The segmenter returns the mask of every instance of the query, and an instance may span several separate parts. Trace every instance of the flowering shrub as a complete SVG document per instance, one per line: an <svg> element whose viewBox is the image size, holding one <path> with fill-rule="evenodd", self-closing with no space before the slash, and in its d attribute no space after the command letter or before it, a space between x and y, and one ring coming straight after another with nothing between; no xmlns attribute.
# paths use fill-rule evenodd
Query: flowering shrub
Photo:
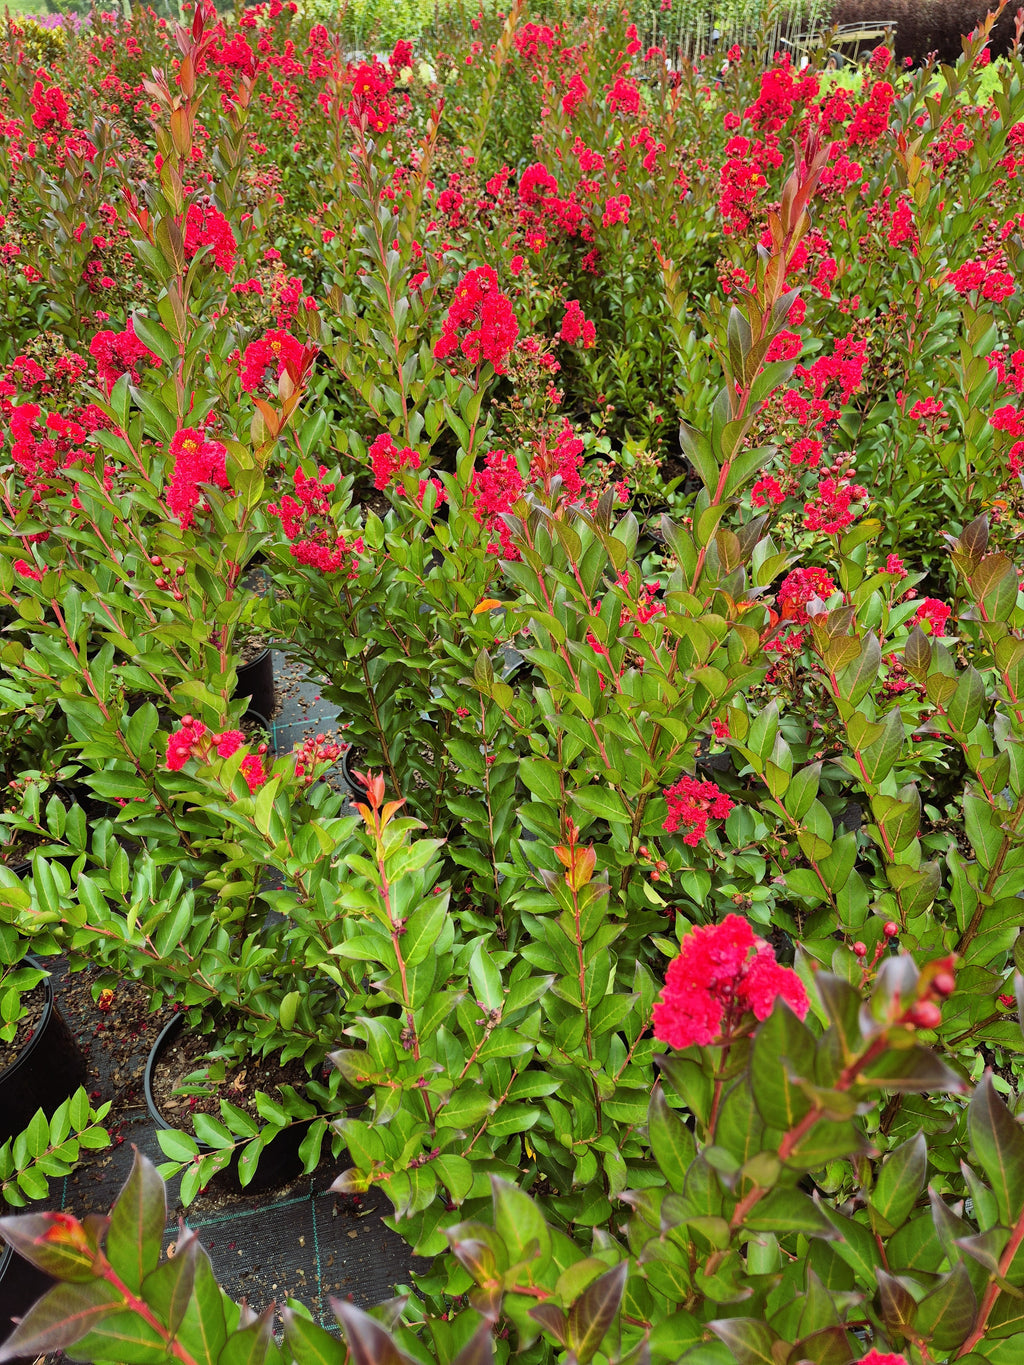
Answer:
<svg viewBox="0 0 1024 1365"><path fill-rule="evenodd" d="M492 1323L524 1353L674 1361L1014 1359L1021 1210L1019 1132L986 1067L1017 1099L1024 624L1016 548L1020 447L1020 56L983 92L978 31L955 72L899 71L881 52L842 85L820 67L733 48L720 64L670 61L627 20L538 23L519 7L477 18L455 48L347 62L338 31L275 1L225 18L200 5L187 25L100 15L40 73L12 20L1 130L4 338L0 340L2 689L13 773L64 765L105 809L88 826L77 794L17 790L4 826L35 836L31 876L0 867L3 914L15 933L142 980L217 1032L226 1054L304 1058L312 1080L267 1122L303 1124L303 1162L349 1152L342 1190L384 1189L398 1229L424 1257L454 1249L421 1280L424 1303L451 1312L441 1356L483 1359ZM354 816L325 777L339 746L319 737L278 758L244 743L235 691L240 639L269 634L340 711L361 790ZM114 1303L118 1238L66 1218L11 1233ZM266 1141L226 1125L213 1154L168 1138L186 1200L241 1145L248 1172ZM157 1187L141 1165L133 1177L156 1223ZM265 556L266 594L246 582L256 551Z"/></svg>

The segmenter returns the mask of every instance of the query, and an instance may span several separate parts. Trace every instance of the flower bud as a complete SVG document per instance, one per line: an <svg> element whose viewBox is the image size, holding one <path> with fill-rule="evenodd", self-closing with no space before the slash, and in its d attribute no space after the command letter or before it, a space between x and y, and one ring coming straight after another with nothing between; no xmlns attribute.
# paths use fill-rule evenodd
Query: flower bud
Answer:
<svg viewBox="0 0 1024 1365"><path fill-rule="evenodd" d="M866 956L867 949L865 943L858 941L853 944L853 952L858 958L862 958Z"/></svg>
<svg viewBox="0 0 1024 1365"><path fill-rule="evenodd" d="M953 994L956 986L955 978L952 972L945 971L937 974L934 979L932 985L936 994L944 997Z"/></svg>
<svg viewBox="0 0 1024 1365"><path fill-rule="evenodd" d="M891 939L897 937L900 931L898 924L890 919L885 923L883 931L886 938Z"/></svg>
<svg viewBox="0 0 1024 1365"><path fill-rule="evenodd" d="M936 1003L928 1001L923 1001L914 1005L907 1016L907 1022L921 1028L932 1029L937 1028L941 1021L941 1011Z"/></svg>

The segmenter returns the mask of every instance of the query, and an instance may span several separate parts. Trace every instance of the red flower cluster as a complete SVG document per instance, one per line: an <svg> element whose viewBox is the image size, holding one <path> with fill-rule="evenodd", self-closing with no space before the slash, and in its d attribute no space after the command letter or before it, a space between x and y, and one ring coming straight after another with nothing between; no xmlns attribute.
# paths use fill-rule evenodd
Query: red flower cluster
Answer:
<svg viewBox="0 0 1024 1365"><path fill-rule="evenodd" d="M273 373L273 387L288 368L297 380L304 368L308 368L306 347L302 343L285 331L274 329L247 345L241 359L240 379L244 392L254 393L266 387L268 382L268 370Z"/></svg>
<svg viewBox="0 0 1024 1365"><path fill-rule="evenodd" d="M168 509L178 518L183 528L191 527L195 513L202 503L201 484L212 484L224 490L229 488L225 467L226 449L220 442L209 439L201 429L190 428L177 431L169 446L169 453L175 463L166 493Z"/></svg>
<svg viewBox="0 0 1024 1365"><path fill-rule="evenodd" d="M758 1020L767 1019L777 997L781 997L802 1020L810 1007L805 988L793 970L779 966L771 947L755 937L751 926L739 915L730 915L719 925L694 928L681 942L679 955L668 966L662 995L653 1012L654 1037L676 1048L711 1045L716 1039L732 1037L743 1016L751 1011Z"/></svg>
<svg viewBox="0 0 1024 1365"><path fill-rule="evenodd" d="M418 470L421 462L419 454L411 446L399 450L390 434L383 433L374 440L369 449L370 464L374 475L374 487L378 490L385 490L397 475L407 470Z"/></svg>
<svg viewBox="0 0 1024 1365"><path fill-rule="evenodd" d="M1005 268L1006 264L1004 255L1001 250L987 260L968 260L958 269L949 273L948 281L958 293L965 296L973 292L979 292L983 298L993 302L1001 302L1014 293L1015 283L1013 274Z"/></svg>
<svg viewBox="0 0 1024 1365"><path fill-rule="evenodd" d="M622 195L609 197L605 205L602 220L602 225L607 228L618 224L629 225L629 212L631 205L631 198L627 193Z"/></svg>
<svg viewBox="0 0 1024 1365"><path fill-rule="evenodd" d="M596 331L594 322L586 320L581 304L576 300L569 300L566 304L559 338L568 345L581 344L584 349L592 348L596 342Z"/></svg>
<svg viewBox="0 0 1024 1365"><path fill-rule="evenodd" d="M804 528L814 531L820 530L828 534L837 534L856 519L857 513L850 508L852 504L866 499L868 493L864 487L854 484L847 479L828 476L819 480L816 495L804 503Z"/></svg>
<svg viewBox="0 0 1024 1365"><path fill-rule="evenodd" d="M375 61L359 65L351 76L352 88L352 98L344 110L349 122L354 127L364 127L368 132L380 134L386 132L397 119L390 98L394 83L392 71Z"/></svg>
<svg viewBox="0 0 1024 1365"><path fill-rule="evenodd" d="M476 520L485 525L489 533L498 535L498 541L489 543L487 552L501 555L508 560L519 560L520 553L511 540L508 530L502 518L523 495L525 484L514 455L497 448L485 457L483 469L475 471L470 491L474 499L473 513Z"/></svg>
<svg viewBox="0 0 1024 1365"><path fill-rule="evenodd" d="M925 598L918 606L914 619L918 625L928 624L930 635L938 637L945 636L945 624L951 614L951 608L939 599Z"/></svg>
<svg viewBox="0 0 1024 1365"><path fill-rule="evenodd" d="M792 570L781 583L777 596L778 616L782 619L791 619L800 624L806 624L809 620L807 605L814 598L825 600L838 590L825 570L815 567Z"/></svg>
<svg viewBox="0 0 1024 1365"><path fill-rule="evenodd" d="M33 112L31 118L32 124L37 130L44 131L52 128L65 129L70 128L70 110L64 93L58 85L45 86L41 80L36 80L30 95L30 101Z"/></svg>
<svg viewBox="0 0 1024 1365"><path fill-rule="evenodd" d="M859 1365L908 1365L906 1358L903 1354L889 1353L882 1353L875 1349L871 1349L862 1359Z"/></svg>
<svg viewBox="0 0 1024 1365"><path fill-rule="evenodd" d="M1011 404L1001 406L995 411L990 419L990 423L994 429L1016 438L1007 452L1008 467L1011 474L1017 476L1024 467L1024 408L1017 409Z"/></svg>
<svg viewBox="0 0 1024 1365"><path fill-rule="evenodd" d="M129 374L132 384L140 383L139 365L143 362L156 366L161 365L161 360L138 339L135 333L133 319L129 318L124 329L120 332L101 330L95 334L90 344L90 353L96 362L97 377L109 396L114 385L122 375Z"/></svg>
<svg viewBox="0 0 1024 1365"><path fill-rule="evenodd" d="M204 248L211 248L210 255L217 267L227 273L233 272L237 256L237 244L230 224L225 216L214 206L191 203L186 214L185 253L188 258L192 258Z"/></svg>
<svg viewBox="0 0 1024 1365"><path fill-rule="evenodd" d="M506 373L505 365L519 335L519 327L509 298L501 292L495 270L488 265L468 272L461 280L442 326L441 335L434 347L434 356L441 361L459 351L473 367L489 360L497 375Z"/></svg>
<svg viewBox="0 0 1024 1365"><path fill-rule="evenodd" d="M204 723L186 714L182 719L181 727L169 735L167 745L166 766L169 771L180 771L188 760L193 758L204 763L209 763L215 754L222 758L231 757L246 741L242 731L210 732ZM263 764L263 756L267 751L267 746L261 743L257 753L247 755L242 761L240 769L252 794L266 782L268 776Z"/></svg>
<svg viewBox="0 0 1024 1365"><path fill-rule="evenodd" d="M332 523L329 496L335 489L335 484L323 482L327 467L320 466L316 477L307 476L300 467L294 471L295 498L286 494L279 504L268 504L268 513L279 518L285 535L291 543L291 555L301 563L331 574L343 572L350 578L358 576L358 557L365 549L362 537L350 541L337 533Z"/></svg>
<svg viewBox="0 0 1024 1365"><path fill-rule="evenodd" d="M682 842L695 848L707 832L710 819L726 819L734 804L729 796L721 791L713 782L683 776L680 780L664 792L668 807L668 815L662 827L666 832L675 833L681 826L690 826Z"/></svg>

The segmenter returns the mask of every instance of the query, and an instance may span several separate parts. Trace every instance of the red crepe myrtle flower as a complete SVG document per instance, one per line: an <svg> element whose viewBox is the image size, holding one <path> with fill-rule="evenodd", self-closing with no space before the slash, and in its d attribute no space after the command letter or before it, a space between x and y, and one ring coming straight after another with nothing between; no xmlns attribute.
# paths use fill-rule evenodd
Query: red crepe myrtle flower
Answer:
<svg viewBox="0 0 1024 1365"><path fill-rule="evenodd" d="M945 635L945 624L951 613L951 608L940 600L926 597L919 605L914 620L920 625L928 624L930 634L939 637Z"/></svg>
<svg viewBox="0 0 1024 1365"><path fill-rule="evenodd" d="M327 471L325 466L319 466L317 476L307 476L300 467L293 473L295 496L285 495L279 504L268 504L268 513L280 519L285 536L291 543L291 554L299 563L316 568L325 573L345 572L348 578L358 577L358 556L364 552L364 543L361 537L351 541L337 534L332 522L329 494L334 491L335 484L322 482Z"/></svg>
<svg viewBox="0 0 1024 1365"><path fill-rule="evenodd" d="M585 318L582 307L577 300L569 300L566 304L559 338L568 345L581 344L584 349L591 349L596 344L596 333L595 324Z"/></svg>
<svg viewBox="0 0 1024 1365"><path fill-rule="evenodd" d="M160 367L161 359L148 349L135 335L133 318L129 318L123 331L101 330L95 334L90 344L90 353L96 362L97 376L109 396L116 381L127 372L133 384L138 384L140 378L138 366L143 362Z"/></svg>
<svg viewBox="0 0 1024 1365"><path fill-rule="evenodd" d="M874 1348L862 1358L860 1365L908 1365L905 1356L901 1354L889 1353L881 1353Z"/></svg>
<svg viewBox="0 0 1024 1365"><path fill-rule="evenodd" d="M190 259L206 246L211 248L210 255L216 266L227 273L233 271L237 256L237 244L230 224L224 215L212 205L203 206L194 203L189 206L186 218L185 253Z"/></svg>
<svg viewBox="0 0 1024 1365"><path fill-rule="evenodd" d="M666 832L675 833L682 826L690 826L682 841L686 844L695 847L706 834L710 819L723 819L727 817L734 805L730 797L724 793L712 782L684 776L664 793L668 806L668 815L662 826Z"/></svg>
<svg viewBox="0 0 1024 1365"><path fill-rule="evenodd" d="M1005 269L1005 259L1001 250L988 260L968 260L958 269L949 273L948 281L962 297L976 291L989 301L1000 302L1012 295L1015 289L1014 275Z"/></svg>
<svg viewBox="0 0 1024 1365"><path fill-rule="evenodd" d="M66 129L70 127L70 110L65 95L59 86L53 85L46 87L41 80L36 80L30 95L30 101L33 111L31 118L33 126L41 132L51 128Z"/></svg>
<svg viewBox="0 0 1024 1365"><path fill-rule="evenodd" d="M792 570L781 583L777 596L777 602L779 617L793 620L800 624L806 624L809 619L806 607L813 598L826 599L837 591L836 587L825 570L814 567Z"/></svg>
<svg viewBox="0 0 1024 1365"><path fill-rule="evenodd" d="M496 272L491 266L483 266L469 272L461 280L442 326L442 332L434 348L435 358L443 360L460 351L473 367L489 360L497 374L504 374L506 362L519 336L519 327L509 298L500 291Z"/></svg>
<svg viewBox="0 0 1024 1365"><path fill-rule="evenodd" d="M209 762L215 754L222 758L229 758L245 744L245 735L240 731L235 730L212 734L204 723L186 714L179 729L168 736L166 766L171 771L180 771L190 758L203 762ZM263 756L267 747L261 744L259 752L244 756L240 768L251 794L266 782L268 776L263 765Z"/></svg>
<svg viewBox="0 0 1024 1365"><path fill-rule="evenodd" d="M27 562L22 557L13 562L13 568L16 573L23 578L37 581L41 581L42 577L42 573Z"/></svg>
<svg viewBox="0 0 1024 1365"><path fill-rule="evenodd" d="M206 755L208 742L206 738L209 728L203 723L186 714L182 719L181 727L169 735L167 743L166 764L169 771L180 771L190 758Z"/></svg>
<svg viewBox="0 0 1024 1365"><path fill-rule="evenodd" d="M850 506L867 498L867 490L862 486L857 485L844 478L837 479L829 476L819 479L817 494L804 504L804 527L809 530L820 530L830 535L836 534L854 521L857 514Z"/></svg>
<svg viewBox="0 0 1024 1365"><path fill-rule="evenodd" d="M384 432L374 440L369 449L369 457L374 476L374 487L378 490L386 489L397 475L407 470L417 470L420 466L420 456L412 447L406 447L399 450L390 434Z"/></svg>
<svg viewBox="0 0 1024 1365"><path fill-rule="evenodd" d="M730 915L719 925L694 928L681 942L679 955L668 966L662 995L653 1012L654 1035L659 1040L677 1048L709 1044L733 1030L741 1017L751 1011L759 1021L767 1017L779 995L802 1020L810 1007L805 988L795 972L776 963L773 949L755 936L750 925L739 915Z"/></svg>
<svg viewBox="0 0 1024 1365"><path fill-rule="evenodd" d="M521 557L502 518L503 514L510 511L523 494L525 485L514 454L496 448L485 457L483 469L475 471L470 491L474 498L473 513L476 520L485 526L488 532L499 537L488 544L488 553L500 555L508 560L516 561Z"/></svg>
<svg viewBox="0 0 1024 1365"><path fill-rule="evenodd" d="M765 476L754 484L751 493L752 506L760 508L770 503L774 505L780 505L785 499L785 492L777 480L771 476Z"/></svg>
<svg viewBox="0 0 1024 1365"><path fill-rule="evenodd" d="M396 42L388 61L388 65L393 72L398 72L412 65L413 53L413 44L407 40L400 40Z"/></svg>
<svg viewBox="0 0 1024 1365"><path fill-rule="evenodd" d="M240 376L243 391L254 393L266 386L268 370L272 370L274 386L289 365L295 371L300 370L306 357L306 348L295 338L283 330L273 329L247 346L242 356Z"/></svg>
<svg viewBox="0 0 1024 1365"><path fill-rule="evenodd" d="M631 205L630 195L624 194L619 196L612 196L606 202L602 218L602 225L607 228L620 223L628 226L629 220L629 212Z"/></svg>
<svg viewBox="0 0 1024 1365"><path fill-rule="evenodd" d="M209 439L201 429L190 428L177 431L168 450L174 462L173 472L166 493L167 505L172 514L178 517L182 527L187 528L193 524L194 514L202 501L201 484L211 484L226 490L229 486L225 470L226 448L219 442Z"/></svg>

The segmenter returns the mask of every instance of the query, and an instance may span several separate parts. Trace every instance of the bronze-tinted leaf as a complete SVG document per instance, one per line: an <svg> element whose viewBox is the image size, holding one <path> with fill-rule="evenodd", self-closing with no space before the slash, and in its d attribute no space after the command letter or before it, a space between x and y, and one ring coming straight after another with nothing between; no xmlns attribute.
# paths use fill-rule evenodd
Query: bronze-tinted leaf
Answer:
<svg viewBox="0 0 1024 1365"><path fill-rule="evenodd" d="M0 1347L0 1363L18 1360L23 1357L40 1355L69 1347L124 1307L124 1297L104 1280L95 1280L89 1283L60 1283L52 1289L30 1309L14 1332Z"/></svg>
<svg viewBox="0 0 1024 1365"><path fill-rule="evenodd" d="M629 1262L624 1260L606 1272L587 1287L571 1306L568 1318L568 1336L569 1344L581 1365L586 1365L597 1352L618 1312L629 1269Z"/></svg>
<svg viewBox="0 0 1024 1365"><path fill-rule="evenodd" d="M917 1309L916 1301L912 1293L900 1279L881 1268L876 1268L876 1277L878 1285L880 1314L889 1333L901 1336L905 1335L914 1322Z"/></svg>

